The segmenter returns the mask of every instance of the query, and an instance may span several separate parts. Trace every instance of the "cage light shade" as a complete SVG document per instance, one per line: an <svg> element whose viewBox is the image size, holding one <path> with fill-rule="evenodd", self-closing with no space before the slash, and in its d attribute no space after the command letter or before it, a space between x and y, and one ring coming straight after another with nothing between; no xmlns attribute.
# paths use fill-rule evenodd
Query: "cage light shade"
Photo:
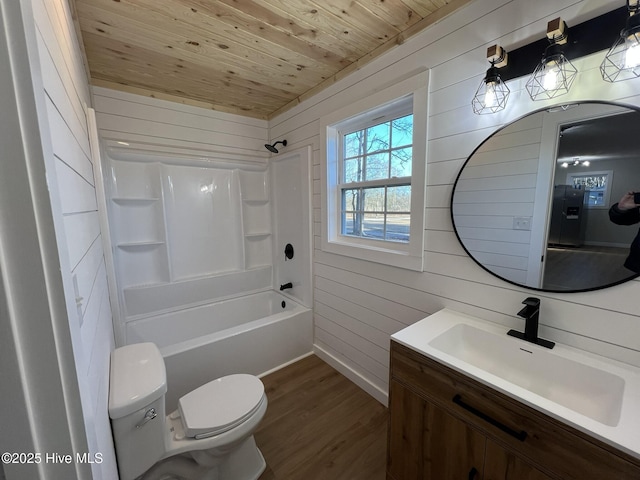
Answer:
<svg viewBox="0 0 640 480"><path fill-rule="evenodd" d="M474 114L488 114L495 113L505 108L507 103L510 92L509 88L505 84L500 77L497 67L493 66L488 69L485 77L482 81L475 94L472 101L472 106Z"/></svg>
<svg viewBox="0 0 640 480"><path fill-rule="evenodd" d="M600 67L602 77L605 81L616 82L630 79L640 77L640 14L630 15L627 21L627 25L606 55Z"/></svg>
<svg viewBox="0 0 640 480"><path fill-rule="evenodd" d="M558 44L553 44L548 47L542 59L527 82L526 88L532 100L549 99L565 94L569 91L577 75L578 71L562 52Z"/></svg>

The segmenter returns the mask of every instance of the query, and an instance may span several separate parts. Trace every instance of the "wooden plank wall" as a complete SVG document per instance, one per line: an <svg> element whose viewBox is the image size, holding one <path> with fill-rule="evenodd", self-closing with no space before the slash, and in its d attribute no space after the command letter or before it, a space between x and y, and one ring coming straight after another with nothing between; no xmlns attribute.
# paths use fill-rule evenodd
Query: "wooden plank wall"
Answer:
<svg viewBox="0 0 640 480"><path fill-rule="evenodd" d="M47 163L54 166L55 172L47 175L57 180L51 187L52 203L60 204L63 231L56 232L60 248L66 248L68 262L61 257L64 278L75 280L65 282L65 294L68 304L75 305L77 297L82 297L76 314L69 318L88 445L91 454L103 454L103 461L92 465L93 479L117 479L115 458L107 409L110 352L114 345L104 257L100 230L85 108L90 104L90 90L81 52L73 26L71 14L66 0L32 0L46 109L46 121L51 138L42 140L51 142L53 159Z"/></svg>
<svg viewBox="0 0 640 480"><path fill-rule="evenodd" d="M449 206L453 183L464 161L483 140L499 127L546 103L531 101L524 90L524 80L510 82L512 92L508 108L499 114L478 116L473 114L470 105L471 99L488 66L485 57L487 46L497 43L511 50L544 37L548 21L560 15L570 26L620 6L622 2L595 0L478 0L387 53L331 87L270 121L270 131L273 138L287 137L291 149L311 144L314 152L314 217L315 345L318 353L380 400L386 401L387 390L389 334L444 307L448 307L517 328L523 328L522 322L515 316L523 299L533 293L497 279L478 267L459 245L451 224ZM425 272L419 273L322 252L320 243L321 221L320 170L325 167L320 155L319 118L347 103L360 99L425 66L431 70L431 89L429 107L425 249ZM640 282L634 281L605 290L574 294L538 294L542 301L540 334L548 338L640 366L640 316L635 299L640 293ZM613 100L640 106L638 80L613 84L602 81L598 68L603 54L595 54L575 62L580 72L572 91L563 98L567 100L592 99Z"/></svg>

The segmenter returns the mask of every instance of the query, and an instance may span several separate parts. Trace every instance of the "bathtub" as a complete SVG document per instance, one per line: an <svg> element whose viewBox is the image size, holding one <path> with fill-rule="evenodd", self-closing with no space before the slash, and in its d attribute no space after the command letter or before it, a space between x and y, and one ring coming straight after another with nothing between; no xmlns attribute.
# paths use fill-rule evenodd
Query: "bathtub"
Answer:
<svg viewBox="0 0 640 480"><path fill-rule="evenodd" d="M154 342L160 349L166 365L168 389L166 400L167 413L174 410L180 397L208 381L233 373L247 373L261 376L309 354L312 350L312 311L276 291L266 291L129 322L126 329L127 343Z"/></svg>

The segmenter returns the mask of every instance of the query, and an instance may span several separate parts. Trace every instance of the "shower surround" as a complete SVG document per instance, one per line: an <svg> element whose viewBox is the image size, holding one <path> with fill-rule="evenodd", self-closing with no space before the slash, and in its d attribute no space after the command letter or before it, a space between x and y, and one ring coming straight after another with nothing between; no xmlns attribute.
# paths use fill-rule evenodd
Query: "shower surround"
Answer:
<svg viewBox="0 0 640 480"><path fill-rule="evenodd" d="M274 157L268 165L206 159L126 148L105 147L103 143L101 163L108 219L102 227L109 230L108 263L114 307L114 329L118 345L154 340L164 350L163 354L172 367L169 372L169 394L176 398L181 395L184 377L199 385L223 374L244 372L260 375L309 353L312 349L311 292L310 151L308 147ZM282 284L291 282L293 287L281 293L265 294ZM291 260L284 257L286 243L294 244L295 254ZM181 341L179 352L171 347L183 333L189 341Z"/></svg>

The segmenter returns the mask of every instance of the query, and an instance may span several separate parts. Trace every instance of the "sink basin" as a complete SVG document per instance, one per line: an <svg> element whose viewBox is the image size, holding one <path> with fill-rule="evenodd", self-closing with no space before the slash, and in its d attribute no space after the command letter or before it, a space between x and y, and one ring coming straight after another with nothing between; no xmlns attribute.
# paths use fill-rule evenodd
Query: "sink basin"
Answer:
<svg viewBox="0 0 640 480"><path fill-rule="evenodd" d="M459 323L432 339L428 344L433 348L464 362L601 423L613 427L619 425L625 386L624 379L612 373L554 354L552 350L548 350L508 336L490 332L465 323Z"/></svg>

